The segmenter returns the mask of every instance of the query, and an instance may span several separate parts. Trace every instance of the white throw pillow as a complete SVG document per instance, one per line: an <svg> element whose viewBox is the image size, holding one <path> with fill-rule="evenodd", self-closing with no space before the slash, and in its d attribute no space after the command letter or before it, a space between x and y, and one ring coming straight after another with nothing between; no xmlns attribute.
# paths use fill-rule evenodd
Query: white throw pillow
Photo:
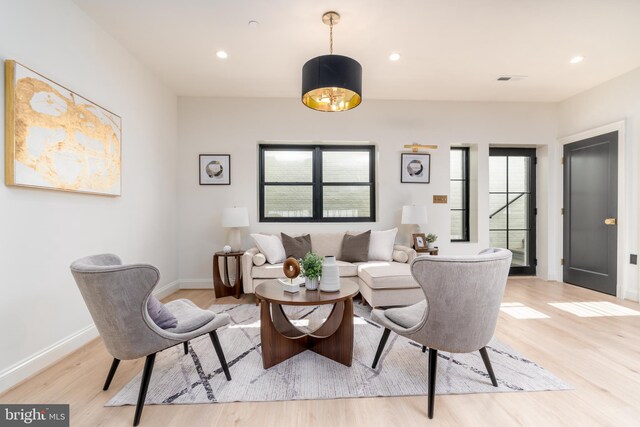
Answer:
<svg viewBox="0 0 640 427"><path fill-rule="evenodd" d="M392 261L394 243L398 229L394 227L393 229L384 231L371 231L369 250L369 254L368 256L369 260L384 261Z"/></svg>
<svg viewBox="0 0 640 427"><path fill-rule="evenodd" d="M404 251L398 250L394 250L392 254L393 258L393 261L401 263L405 263L407 262L409 258L408 254Z"/></svg>
<svg viewBox="0 0 640 427"><path fill-rule="evenodd" d="M255 266L260 266L266 263L266 258L264 254L262 253L257 253L259 254L255 254L252 258L252 261Z"/></svg>
<svg viewBox="0 0 640 427"><path fill-rule="evenodd" d="M277 264L282 262L286 259L286 255L284 247L281 241L277 236L260 234L255 233L250 235L254 240L260 252L264 254L268 263L273 264Z"/></svg>

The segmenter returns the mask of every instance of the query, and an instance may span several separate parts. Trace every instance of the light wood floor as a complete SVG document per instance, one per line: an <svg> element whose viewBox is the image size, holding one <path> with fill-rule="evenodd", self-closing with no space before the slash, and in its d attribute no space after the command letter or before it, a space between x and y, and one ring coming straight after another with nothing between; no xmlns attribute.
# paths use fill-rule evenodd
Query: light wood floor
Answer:
<svg viewBox="0 0 640 427"><path fill-rule="evenodd" d="M529 278L514 278L509 281L504 301L521 303L551 317L546 319L517 319L504 313L500 314L496 336L576 388L570 391L503 393L436 396L435 419L429 421L426 416L427 396L278 402L145 406L141 426L329 426L334 427L349 426L507 426L516 425L539 426L623 426L640 425L640 316L583 318L557 309L547 304L555 302L609 301L640 311L640 305L624 301L569 285ZM96 339L63 360L0 396L1 403L70 403L72 426L131 426L134 407L104 408L104 403L142 369L143 360L125 362L121 364L109 391L101 390L111 360L100 339ZM205 308L215 303L237 302L231 296L215 301L212 291L184 290L170 296L167 300L186 297ZM416 369L426 369L426 357L417 351ZM253 296L244 296L243 301L250 303Z"/></svg>

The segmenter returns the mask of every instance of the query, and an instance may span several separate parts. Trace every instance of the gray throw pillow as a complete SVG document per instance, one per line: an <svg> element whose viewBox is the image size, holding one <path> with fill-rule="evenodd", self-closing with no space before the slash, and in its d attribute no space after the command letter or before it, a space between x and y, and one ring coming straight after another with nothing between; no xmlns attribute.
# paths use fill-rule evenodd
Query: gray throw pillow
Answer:
<svg viewBox="0 0 640 427"><path fill-rule="evenodd" d="M165 305L160 302L155 296L151 295L148 300L147 307L149 315L156 325L163 329L168 329L177 327L178 322L177 318L167 309Z"/></svg>
<svg viewBox="0 0 640 427"><path fill-rule="evenodd" d="M284 247L287 259L289 256L298 259L303 258L306 254L312 251L311 239L309 234L297 237L291 237L284 233L281 233L282 242Z"/></svg>
<svg viewBox="0 0 640 427"><path fill-rule="evenodd" d="M368 261L369 247L371 231L369 230L361 234L355 235L345 234L342 241L341 258L342 261L351 262L364 262Z"/></svg>

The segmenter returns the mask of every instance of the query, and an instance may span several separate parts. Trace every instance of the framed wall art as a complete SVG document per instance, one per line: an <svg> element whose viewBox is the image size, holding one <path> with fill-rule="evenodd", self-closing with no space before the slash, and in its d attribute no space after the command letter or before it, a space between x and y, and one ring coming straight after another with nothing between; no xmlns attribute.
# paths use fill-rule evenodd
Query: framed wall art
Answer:
<svg viewBox="0 0 640 427"><path fill-rule="evenodd" d="M200 185L230 185L230 155L226 154L199 154L199 181Z"/></svg>
<svg viewBox="0 0 640 427"><path fill-rule="evenodd" d="M121 196L121 137L122 121L120 117L34 71L12 60L5 60L5 117L5 181L8 186L18 186L113 196Z"/></svg>
<svg viewBox="0 0 640 427"><path fill-rule="evenodd" d="M421 183L428 184L430 181L430 154L402 153L401 156L401 183Z"/></svg>

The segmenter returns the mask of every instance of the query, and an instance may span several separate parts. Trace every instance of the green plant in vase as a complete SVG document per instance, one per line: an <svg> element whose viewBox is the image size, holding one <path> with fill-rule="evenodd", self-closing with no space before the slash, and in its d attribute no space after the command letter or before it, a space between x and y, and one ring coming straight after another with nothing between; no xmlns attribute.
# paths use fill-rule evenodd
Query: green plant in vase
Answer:
<svg viewBox="0 0 640 427"><path fill-rule="evenodd" d="M438 237L436 234L430 233L429 233L425 238L428 244L428 248L431 249L435 248L434 247L434 245Z"/></svg>
<svg viewBox="0 0 640 427"><path fill-rule="evenodd" d="M300 261L301 272L305 279L305 287L309 290L313 290L318 289L319 279L322 273L323 258L313 252L308 252Z"/></svg>

